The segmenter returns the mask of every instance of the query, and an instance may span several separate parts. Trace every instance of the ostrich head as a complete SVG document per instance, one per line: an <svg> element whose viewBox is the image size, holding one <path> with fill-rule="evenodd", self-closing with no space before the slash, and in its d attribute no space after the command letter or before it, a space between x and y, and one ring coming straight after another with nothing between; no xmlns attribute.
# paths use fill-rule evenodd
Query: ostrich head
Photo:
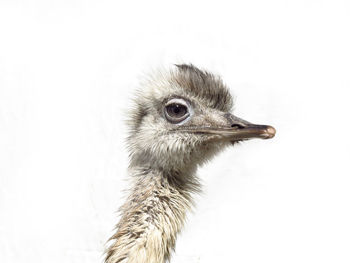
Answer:
<svg viewBox="0 0 350 263"><path fill-rule="evenodd" d="M253 124L237 117L232 114L233 100L228 89L219 77L190 65L176 65L173 70L166 73L159 73L149 79L146 85L137 94L134 108L131 113L129 124L130 128L128 143L131 159L131 166L145 166L166 171L180 171L194 169L199 165L208 160L217 152L239 141L254 138L268 139L274 137L275 129L270 126Z"/></svg>

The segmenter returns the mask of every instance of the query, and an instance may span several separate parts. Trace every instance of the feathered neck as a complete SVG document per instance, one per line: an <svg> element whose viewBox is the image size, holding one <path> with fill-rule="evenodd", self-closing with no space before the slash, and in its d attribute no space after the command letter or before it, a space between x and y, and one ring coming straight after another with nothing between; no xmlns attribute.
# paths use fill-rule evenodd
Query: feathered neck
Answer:
<svg viewBox="0 0 350 263"><path fill-rule="evenodd" d="M186 218L186 214L191 208L193 204L192 194L200 192L200 185L194 172L181 173L176 171L165 171L148 167L131 167L129 172L134 180L130 194L123 206L120 208L121 218L117 226L117 232L110 238L114 241L107 251L106 263L162 263L167 261L170 257L171 251L174 250L176 238L183 226Z"/></svg>

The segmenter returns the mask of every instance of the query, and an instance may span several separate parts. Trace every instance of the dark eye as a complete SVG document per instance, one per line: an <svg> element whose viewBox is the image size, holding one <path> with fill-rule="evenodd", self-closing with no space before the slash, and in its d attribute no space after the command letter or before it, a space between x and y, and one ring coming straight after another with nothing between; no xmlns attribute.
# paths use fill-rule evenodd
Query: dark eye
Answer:
<svg viewBox="0 0 350 263"><path fill-rule="evenodd" d="M173 102L175 103L171 103L165 106L165 115L167 119L168 120L173 123L177 123L182 121L186 119L189 115L188 107L187 106L180 103Z"/></svg>

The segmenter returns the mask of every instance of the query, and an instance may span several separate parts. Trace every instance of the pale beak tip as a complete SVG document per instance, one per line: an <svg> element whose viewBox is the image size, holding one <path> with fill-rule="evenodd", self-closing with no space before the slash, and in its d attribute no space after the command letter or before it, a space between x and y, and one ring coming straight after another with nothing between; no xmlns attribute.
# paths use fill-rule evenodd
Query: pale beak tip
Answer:
<svg viewBox="0 0 350 263"><path fill-rule="evenodd" d="M274 137L276 133L276 129L274 127L270 126L268 126L265 131L266 131L266 139L270 139Z"/></svg>

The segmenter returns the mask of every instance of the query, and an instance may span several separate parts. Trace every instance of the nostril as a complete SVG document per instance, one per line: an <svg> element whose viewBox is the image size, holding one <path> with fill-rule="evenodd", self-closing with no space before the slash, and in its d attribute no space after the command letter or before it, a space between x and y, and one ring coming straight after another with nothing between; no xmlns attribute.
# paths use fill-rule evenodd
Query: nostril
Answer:
<svg viewBox="0 0 350 263"><path fill-rule="evenodd" d="M231 127L234 128L238 129L242 129L245 127L243 125L235 123L236 124L232 124Z"/></svg>

